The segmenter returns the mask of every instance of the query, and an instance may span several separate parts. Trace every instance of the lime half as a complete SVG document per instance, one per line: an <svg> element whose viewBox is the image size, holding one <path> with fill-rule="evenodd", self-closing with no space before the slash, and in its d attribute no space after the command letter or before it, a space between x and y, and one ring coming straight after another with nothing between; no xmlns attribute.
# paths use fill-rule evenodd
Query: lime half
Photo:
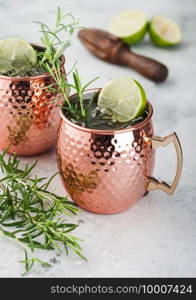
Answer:
<svg viewBox="0 0 196 300"><path fill-rule="evenodd" d="M121 77L112 80L103 87L99 95L98 100L98 104L101 109L105 109L105 111L112 115L112 118L120 122L127 122L140 116L144 113L147 104L146 95L143 89L139 83L135 80L128 77Z"/></svg>
<svg viewBox="0 0 196 300"><path fill-rule="evenodd" d="M26 41L15 38L9 38L0 41L0 73L7 72L11 69L14 68L18 70L22 70L28 67L35 65L37 60L37 56L36 52L32 46L27 42Z"/></svg>
<svg viewBox="0 0 196 300"><path fill-rule="evenodd" d="M146 32L147 27L147 23L145 13L139 10L128 10L123 12L122 12L116 16L112 18L112 19L109 24L109 31L113 34L121 39L126 43L129 44L133 44L138 42L142 40Z"/></svg>
<svg viewBox="0 0 196 300"><path fill-rule="evenodd" d="M156 16L150 21L149 26L149 31L151 39L154 44L158 46L163 47L173 46L181 42L181 31L179 26L175 23L169 19L162 16Z"/></svg>

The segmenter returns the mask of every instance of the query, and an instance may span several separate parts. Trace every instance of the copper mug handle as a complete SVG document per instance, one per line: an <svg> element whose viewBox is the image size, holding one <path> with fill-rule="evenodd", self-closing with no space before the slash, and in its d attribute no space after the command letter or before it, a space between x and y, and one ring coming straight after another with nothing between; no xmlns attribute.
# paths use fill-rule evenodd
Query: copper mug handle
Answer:
<svg viewBox="0 0 196 300"><path fill-rule="evenodd" d="M173 182L170 186L168 183L164 182L160 182L156 179L152 177L148 177L148 185L147 190L150 191L159 189L171 195L175 190L179 181L181 175L183 162L183 157L181 145L179 140L175 132L165 137L153 136L150 140L153 149L160 147L164 147L172 143L173 143L174 146L176 151L177 159L177 165L176 174Z"/></svg>

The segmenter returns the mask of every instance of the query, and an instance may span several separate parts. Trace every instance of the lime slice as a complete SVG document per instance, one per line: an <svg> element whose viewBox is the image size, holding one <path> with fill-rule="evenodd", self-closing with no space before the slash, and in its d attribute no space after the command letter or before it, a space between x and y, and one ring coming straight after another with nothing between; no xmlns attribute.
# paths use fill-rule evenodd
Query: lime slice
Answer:
<svg viewBox="0 0 196 300"><path fill-rule="evenodd" d="M113 34L121 39L126 43L129 44L133 44L138 42L142 40L146 32L147 27L147 23L145 13L139 10L128 10L123 12L122 12L116 16L112 18L112 19L109 24L109 31Z"/></svg>
<svg viewBox="0 0 196 300"><path fill-rule="evenodd" d="M112 118L120 122L126 122L141 116L144 112L147 104L146 95L143 89L139 83L135 80L128 77L121 77L112 80L103 87L99 95L98 99L98 103L99 107L112 115Z"/></svg>
<svg viewBox="0 0 196 300"><path fill-rule="evenodd" d="M149 31L151 39L154 44L158 46L163 47L173 46L181 42L181 31L179 26L175 23L167 18L166 18L162 16L155 16L150 22L149 27Z"/></svg>
<svg viewBox="0 0 196 300"><path fill-rule="evenodd" d="M15 38L9 38L0 41L0 72L6 72L13 68L17 69L18 70L22 70L26 68L36 64L37 59L37 55L36 52L32 46L27 42L26 41Z"/></svg>

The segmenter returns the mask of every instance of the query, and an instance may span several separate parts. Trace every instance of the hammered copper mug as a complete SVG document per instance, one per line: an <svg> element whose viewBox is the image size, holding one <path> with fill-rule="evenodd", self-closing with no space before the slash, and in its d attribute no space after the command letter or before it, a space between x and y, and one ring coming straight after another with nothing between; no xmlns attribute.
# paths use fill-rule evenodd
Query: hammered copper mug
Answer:
<svg viewBox="0 0 196 300"><path fill-rule="evenodd" d="M129 208L148 191L159 189L171 195L175 190L181 175L183 158L180 143L176 134L174 133L162 138L154 135L152 120L153 108L148 101L148 114L146 118L138 124L124 129L114 130L100 130L85 128L78 125L72 122L66 118L62 110L57 146L57 156L60 173L64 185L71 198L82 208L93 213L106 214L111 214L120 212ZM174 145L177 157L177 165L176 174L173 183L170 185L164 182L160 182L151 176L154 168L155 150L158 147L163 147L171 143ZM88 90L87 97L92 94L92 90ZM93 91L99 91L99 89Z"/></svg>
<svg viewBox="0 0 196 300"><path fill-rule="evenodd" d="M32 77L16 77L0 76L0 150L7 148L9 153L15 153L21 156L28 156L40 154L46 151L56 144L58 128L60 119L60 110L59 105L62 100L54 101L58 93L50 92L47 86L55 82L49 73L44 73L44 74ZM61 71L64 72L64 56L62 56L62 62ZM38 50L44 48L34 45Z"/></svg>

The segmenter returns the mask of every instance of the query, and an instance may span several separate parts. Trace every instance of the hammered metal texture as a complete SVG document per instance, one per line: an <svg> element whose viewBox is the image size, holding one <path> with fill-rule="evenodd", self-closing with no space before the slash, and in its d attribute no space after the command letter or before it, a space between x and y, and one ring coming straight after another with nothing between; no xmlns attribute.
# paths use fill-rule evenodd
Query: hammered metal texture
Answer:
<svg viewBox="0 0 196 300"><path fill-rule="evenodd" d="M101 134L86 128L73 125L63 117L60 124L57 148L57 159L60 172L63 183L67 191L75 202L82 208L88 211L101 214L108 214L117 213L127 209L146 193L148 182L147 177L152 175L154 164L154 152L148 140L153 134L153 128L151 119L140 128L127 130L121 130L110 133Z"/></svg>
<svg viewBox="0 0 196 300"><path fill-rule="evenodd" d="M57 134L60 118L59 105L58 107L59 101L55 102L55 105L52 101L56 98L57 94L49 92L47 88L43 89L53 82L52 77L48 74L44 74L39 76L26 78L0 76L0 150L9 147L9 153L15 153L18 155L25 156L36 155L44 152L52 147L56 142L57 138Z"/></svg>

